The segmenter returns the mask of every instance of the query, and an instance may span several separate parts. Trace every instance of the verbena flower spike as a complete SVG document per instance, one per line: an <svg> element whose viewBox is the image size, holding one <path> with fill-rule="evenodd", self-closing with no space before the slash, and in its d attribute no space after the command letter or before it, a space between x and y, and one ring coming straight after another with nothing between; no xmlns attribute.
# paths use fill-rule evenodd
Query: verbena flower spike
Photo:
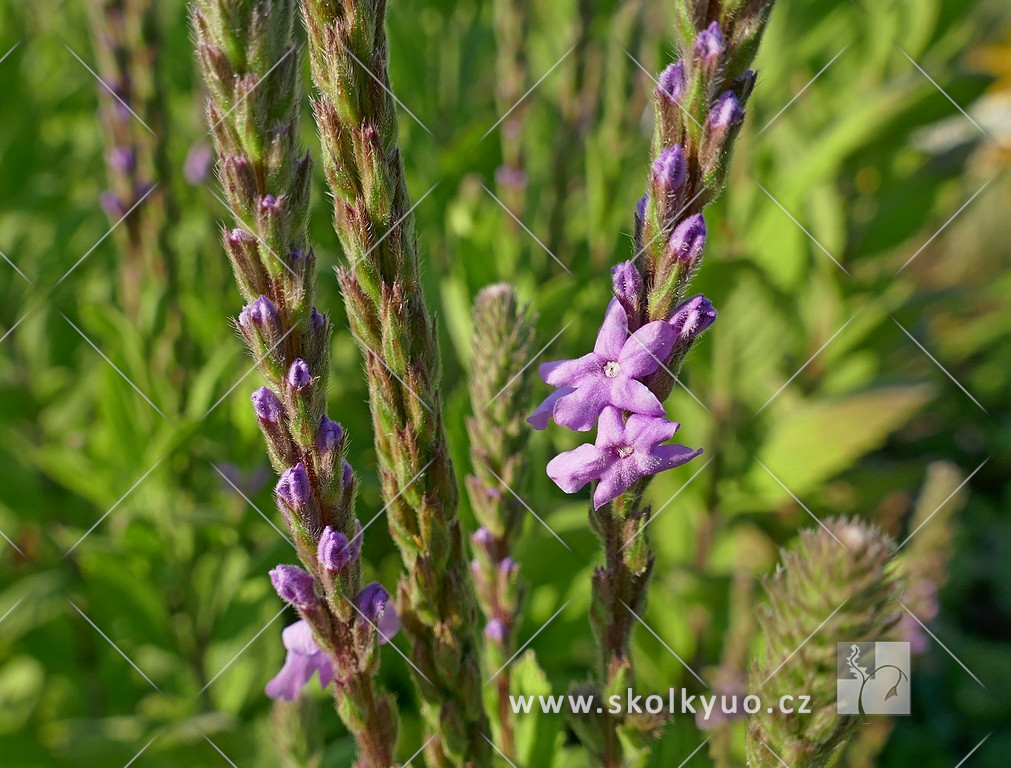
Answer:
<svg viewBox="0 0 1011 768"><path fill-rule="evenodd" d="M518 646L515 637L523 595L518 565L512 557L526 511L517 494L522 494L526 471L525 450L530 432L522 417L529 405L533 379L532 366L528 364L533 351L535 332L531 315L508 283L489 286L478 293L473 308L474 330L471 361L470 396L473 415L468 421L473 473L465 479L473 513L481 527L471 536L474 554L473 569L478 600L487 621L484 631L488 674L495 674L500 749L510 760L515 758L514 718L509 701L512 674L508 662Z"/></svg>
<svg viewBox="0 0 1011 768"><path fill-rule="evenodd" d="M408 571L398 587L397 608L411 646L410 657L427 727L432 736L424 750L432 768L488 765L492 755L483 701L476 600L458 514L458 493L443 422L440 357L435 325L425 305L419 275L418 249L398 144L396 111L388 70L385 0L303 0L313 78L319 92L313 107L321 138L325 171L334 200L334 222L347 262L337 273L353 335L365 359L382 491L391 533Z"/></svg>
<svg viewBox="0 0 1011 768"><path fill-rule="evenodd" d="M576 359L542 364L540 372L545 382L557 388L528 419L535 428L545 428L549 420L582 432L597 426L596 440L553 458L547 466L548 475L568 494L594 482L591 523L604 545L604 565L594 571L591 619L600 645L599 695L623 691L634 681L629 646L633 617L642 610L653 559L645 529L652 512L644 497L652 475L696 458L702 451L668 443L680 425L667 420L662 404L670 394L683 361L698 337L716 321L715 308L704 296L688 297L687 289L702 260L708 233L702 209L717 196L724 182L733 147L756 76L749 68L773 0L677 0L678 59L659 75L654 93L656 124L646 193L636 206L634 217L634 257L611 271L614 297L608 307L593 352ZM604 713L602 733L594 733L589 746L598 752L604 767L613 768L640 757L631 737L621 740L620 729L636 730L635 723Z"/></svg>
<svg viewBox="0 0 1011 768"><path fill-rule="evenodd" d="M392 700L373 683L379 662L377 646L395 632L399 622L388 593L379 584L360 585L361 528L354 515L355 477L345 459L346 439L343 428L325 415L331 323L313 307L316 261L307 237L310 161L300 150L297 134L299 107L299 59L294 38L294 2L290 0L200 0L192 11L198 57L210 95L206 114L218 156L218 173L236 225L222 235L245 306L235 322L267 383L252 394L252 407L267 442L271 462L280 476L275 495L302 566L279 565L269 573L278 595L297 610L301 619L281 633L288 656L279 674L266 685L268 696L293 700L315 674L324 688L334 681L338 712L358 742L362 768L388 768L392 765L398 720Z"/></svg>

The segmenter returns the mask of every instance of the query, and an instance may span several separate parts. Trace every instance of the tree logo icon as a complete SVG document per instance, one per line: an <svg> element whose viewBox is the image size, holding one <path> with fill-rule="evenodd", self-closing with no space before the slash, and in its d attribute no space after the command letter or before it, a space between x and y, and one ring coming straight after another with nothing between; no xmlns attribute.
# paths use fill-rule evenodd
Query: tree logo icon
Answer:
<svg viewBox="0 0 1011 768"><path fill-rule="evenodd" d="M910 715L910 647L908 642L837 642L837 713L848 715Z"/></svg>

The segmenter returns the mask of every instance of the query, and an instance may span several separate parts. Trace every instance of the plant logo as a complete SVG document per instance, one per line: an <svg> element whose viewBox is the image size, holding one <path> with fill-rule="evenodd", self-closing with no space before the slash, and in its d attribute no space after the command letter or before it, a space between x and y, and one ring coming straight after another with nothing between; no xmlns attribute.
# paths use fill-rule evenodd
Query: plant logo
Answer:
<svg viewBox="0 0 1011 768"><path fill-rule="evenodd" d="M910 715L910 646L908 642L837 642L837 713L845 715Z"/></svg>

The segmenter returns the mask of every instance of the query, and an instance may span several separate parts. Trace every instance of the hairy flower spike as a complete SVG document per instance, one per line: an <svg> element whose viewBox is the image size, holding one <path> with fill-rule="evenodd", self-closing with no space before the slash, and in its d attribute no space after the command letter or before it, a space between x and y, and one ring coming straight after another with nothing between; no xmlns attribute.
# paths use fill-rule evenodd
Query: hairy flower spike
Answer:
<svg viewBox="0 0 1011 768"><path fill-rule="evenodd" d="M319 92L313 106L320 135L325 173L334 201L334 223L347 261L337 274L352 331L365 359L381 485L391 533L407 569L397 591L397 604L411 648L409 654L425 671L415 677L427 728L436 737L427 743L425 760L434 768L488 765L493 751L485 738L490 729L483 705L475 600L457 507L457 487L443 424L439 343L433 318L426 308L421 286L418 247L397 132L397 111L389 76L385 2L302 0L313 79Z"/></svg>
<svg viewBox="0 0 1011 768"><path fill-rule="evenodd" d="M267 695L291 700L317 671L324 688L332 679L339 714L359 744L359 768L388 768L393 765L398 719L393 701L373 681L378 665L376 636L360 632L355 612L345 597L360 590L360 528L354 516L354 476L345 459L343 429L325 417L330 325L314 307L316 264L308 234L311 162L299 143L301 67L295 20L297 0L196 0L191 8L197 55L209 96L205 114L216 152L218 176L235 222L222 236L245 307L236 322L267 384L253 395L254 409L267 442L270 461L279 475L276 498L304 570L281 566L270 574L281 595L296 606L302 619L281 635L288 653L284 668L267 686Z"/></svg>
<svg viewBox="0 0 1011 768"><path fill-rule="evenodd" d="M781 701L786 692L805 691L810 697L809 713L768 711L763 707L748 717L747 764L756 768L777 768L785 763L795 768L814 768L830 764L857 727L860 718L836 714L837 642L853 641L872 642L885 639L896 623L901 584L890 565L895 544L880 531L856 520L828 520L825 527L802 531L798 543L783 554L782 564L765 584L770 604L758 613L765 640L765 655L753 664L749 691L765 701ZM803 654L795 653L803 645Z"/></svg>

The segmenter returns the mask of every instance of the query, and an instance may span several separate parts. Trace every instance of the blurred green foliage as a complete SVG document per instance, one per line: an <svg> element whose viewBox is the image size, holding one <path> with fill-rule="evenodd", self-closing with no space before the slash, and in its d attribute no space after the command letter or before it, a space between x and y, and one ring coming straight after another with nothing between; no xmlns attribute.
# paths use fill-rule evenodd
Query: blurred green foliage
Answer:
<svg viewBox="0 0 1011 768"><path fill-rule="evenodd" d="M1011 744L1011 526L1006 478L1011 470L1011 312L1009 142L1011 138L1011 11L1002 3L943 0L814 3L780 0L757 62L761 76L724 198L710 210L710 242L698 285L720 310L720 320L696 350L669 405L685 442L706 448L703 460L657 478L652 533L658 558L646 623L636 636L639 687L646 693L693 683L670 649L704 673L723 664L732 579L768 572L776 553L812 515L851 514L876 521L901 539L928 463L945 458L973 475L968 503L957 518L956 549L933 632L988 687L984 691L937 642L916 662L913 716L896 722L879 764L951 768L991 731L969 766L998 766ZM292 556L276 531L269 470L247 398L257 383L226 320L241 308L215 230L226 217L213 185L189 186L181 174L190 147L205 141L183 2L161 3L168 113L163 141L175 173L166 184L182 214L170 233L181 275L176 296L151 281L140 322L130 322L116 303L117 245L98 201L105 179L95 79L70 51L93 62L84 8L45 1L0 6L0 51L21 42L0 65L0 250L19 271L0 263L0 529L13 543L0 545L0 763L18 767L126 764L147 744L137 766L225 765L217 747L240 768L278 765L264 685L282 661L280 605L264 573ZM665 0L521 3L526 28L521 51L501 50L492 2L421 1L392 7L390 25L393 79L402 102L401 133L412 198L439 184L416 208L428 295L444 333L450 438L460 470L466 468L466 376L471 296L489 281L513 280L540 315L547 357L576 355L590 344L609 292L608 265L630 256L631 212L643 189L649 136L649 72L659 71L670 56L670 3ZM531 586L523 638L570 601L533 643L544 678L530 659L516 670L525 692L561 691L586 679L595 658L585 612L596 543L586 524L586 499L564 497L538 468L577 437L553 429L533 437L528 502L575 551L572 556L532 518L519 557ZM365 520L381 508L360 359L347 332L335 334L331 412L349 430ZM405 761L423 742L405 662L388 649L382 673L404 716L400 752ZM586 765L572 734L521 722L537 755L528 765ZM323 766L349 766L352 747L322 693L313 691ZM651 764L679 765L705 738L686 717L668 725ZM551 70L506 121L486 135L510 103L495 77L497 57L519 55L527 70L517 97ZM321 265L333 267L340 255L319 173L312 230ZM365 555L385 584L394 584L400 563L380 520L366 536ZM157 307L178 307L185 343L165 349ZM344 326L335 280L323 269L319 302ZM495 182L504 151L522 159L522 186ZM728 755L740 761L744 733L738 722L726 737ZM924 73L982 124L978 131ZM304 139L319 157L307 102ZM481 185L514 208L519 226ZM712 765L703 748L686 765Z"/></svg>

